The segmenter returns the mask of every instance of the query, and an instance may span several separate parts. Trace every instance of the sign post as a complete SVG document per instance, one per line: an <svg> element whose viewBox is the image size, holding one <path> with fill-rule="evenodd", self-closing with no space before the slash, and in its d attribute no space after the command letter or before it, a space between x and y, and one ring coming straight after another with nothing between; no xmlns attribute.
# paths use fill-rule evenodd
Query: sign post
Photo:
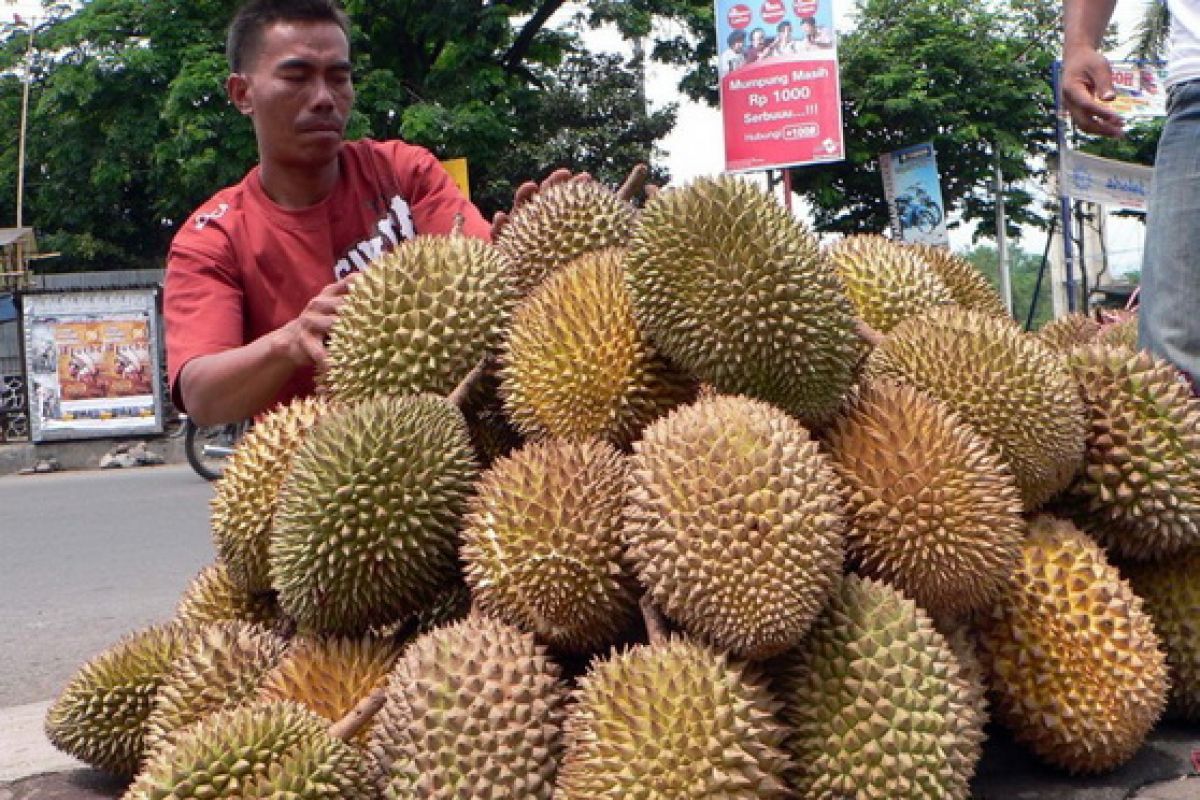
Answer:
<svg viewBox="0 0 1200 800"><path fill-rule="evenodd" d="M880 155L879 162L885 197L888 205L892 231L895 238L900 241L944 246L948 246L949 242L935 149L932 143L926 142Z"/></svg>
<svg viewBox="0 0 1200 800"><path fill-rule="evenodd" d="M721 105L724 125L727 172L765 170L841 160L844 156L839 74L831 0L716 0Z"/></svg>

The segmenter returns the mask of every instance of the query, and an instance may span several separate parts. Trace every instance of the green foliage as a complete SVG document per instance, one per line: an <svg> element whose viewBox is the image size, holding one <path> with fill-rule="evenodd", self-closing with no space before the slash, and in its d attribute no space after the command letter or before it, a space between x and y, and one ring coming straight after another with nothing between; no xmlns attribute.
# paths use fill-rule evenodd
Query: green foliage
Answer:
<svg viewBox="0 0 1200 800"><path fill-rule="evenodd" d="M1026 251L1018 247L1010 247L1007 252L1010 269L1010 277L1013 295L1013 317L1023 326L1027 320L1041 264L1041 256ZM998 251L993 246L978 246L962 255L979 269L999 291ZM1033 329L1037 329L1053 318L1053 308L1051 294L1051 283L1048 270L1043 278L1033 317Z"/></svg>
<svg viewBox="0 0 1200 800"><path fill-rule="evenodd" d="M925 141L936 144L946 206L967 221L979 220L979 231L996 230L992 192L997 146L1005 179L1013 184L1006 195L1009 226L1014 235L1022 224L1044 224L1043 216L1033 197L1016 185L1035 175L1036 157L1048 154L1054 147L1053 100L1048 75L1058 48L1057 18L1059 5L1048 0L1001 0L984 4L967 0L858 0L856 29L839 40L847 159L841 163L793 171L794 186L814 204L816 226L824 231L879 232L889 222L877 160L880 154Z"/></svg>
<svg viewBox="0 0 1200 800"><path fill-rule="evenodd" d="M238 0L91 0L76 10L60 2L36 32L27 154L25 220L37 227L40 239L65 255L59 262L79 268L139 267L160 265L177 225L213 192L240 179L257 158L252 129L225 98L224 31ZM560 166L589 171L608 183L618 183L637 161L657 158L655 143L673 127L674 109L646 114L637 63L587 51L576 27L548 27L565 0L415 3L410 0L344 0L353 25L351 41L358 96L348 135L404 139L430 148L441 158L468 157L476 202L487 216L509 205L515 185ZM684 77L684 87L698 97L711 93L712 9L709 0L631 0L588 3L582 24L614 24L626 37L644 37L654 59L697 66ZM12 132L18 129L26 33L11 26L0 30L0 124ZM0 219L14 218L16 136L0 144Z"/></svg>

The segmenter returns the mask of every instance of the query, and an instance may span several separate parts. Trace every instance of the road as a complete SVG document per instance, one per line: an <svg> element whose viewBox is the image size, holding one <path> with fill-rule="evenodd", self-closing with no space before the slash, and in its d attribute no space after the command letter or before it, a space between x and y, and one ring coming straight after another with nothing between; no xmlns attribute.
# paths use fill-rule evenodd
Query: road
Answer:
<svg viewBox="0 0 1200 800"><path fill-rule="evenodd" d="M179 596L191 578L214 558L208 524L208 504L213 488L184 465L130 470L97 471L0 478L0 709L51 699L82 663L134 629L170 618Z"/></svg>

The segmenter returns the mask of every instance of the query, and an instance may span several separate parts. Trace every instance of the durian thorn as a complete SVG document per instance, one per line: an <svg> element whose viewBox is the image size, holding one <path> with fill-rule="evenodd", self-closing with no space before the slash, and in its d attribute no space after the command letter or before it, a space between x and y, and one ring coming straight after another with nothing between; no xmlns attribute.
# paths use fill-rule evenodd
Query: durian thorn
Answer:
<svg viewBox="0 0 1200 800"><path fill-rule="evenodd" d="M465 226L465 216L460 212L455 214L451 232L451 236L459 236L463 235Z"/></svg>
<svg viewBox="0 0 1200 800"><path fill-rule="evenodd" d="M885 336L864 321L860 320L855 320L855 332L864 342L873 347L877 347L884 342Z"/></svg>
<svg viewBox="0 0 1200 800"><path fill-rule="evenodd" d="M488 357L484 356L476 366L462 380L446 398L450 403L461 409L464 405L475 386L485 372L488 362Z"/></svg>
<svg viewBox="0 0 1200 800"><path fill-rule="evenodd" d="M375 716L384 706L386 699L385 691L381 688L377 688L361 701L348 713L329 728L328 733L333 738L348 741L355 737Z"/></svg>
<svg viewBox="0 0 1200 800"><path fill-rule="evenodd" d="M668 638L668 633L665 619L662 614L653 604L648 593L643 595L639 603L648 635L651 644L664 644Z"/></svg>
<svg viewBox="0 0 1200 800"><path fill-rule="evenodd" d="M625 202L631 202L644 188L649 175L649 171L647 165L643 163L639 163L633 167L625 181L617 193L618 198Z"/></svg>

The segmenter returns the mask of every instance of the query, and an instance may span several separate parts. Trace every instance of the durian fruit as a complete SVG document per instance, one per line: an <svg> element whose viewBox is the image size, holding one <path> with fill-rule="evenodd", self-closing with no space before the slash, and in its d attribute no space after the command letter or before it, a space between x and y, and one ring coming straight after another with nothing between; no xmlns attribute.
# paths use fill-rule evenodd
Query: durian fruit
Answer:
<svg viewBox="0 0 1200 800"><path fill-rule="evenodd" d="M900 321L935 306L952 302L951 293L937 274L914 248L891 242L880 235L853 235L841 239L827 251L828 259L843 281L857 316L880 333L887 333Z"/></svg>
<svg viewBox="0 0 1200 800"><path fill-rule="evenodd" d="M1176 715L1192 721L1200 720L1200 548L1159 563L1126 563L1121 565L1121 571L1128 579L1135 594L1143 600L1166 654L1170 688L1168 710Z"/></svg>
<svg viewBox="0 0 1200 800"><path fill-rule="evenodd" d="M985 718L982 687L972 682L949 644L919 605L882 582L851 575L845 579L807 641L793 654L780 681L785 717L795 734L789 739L798 772L796 783L801 797L822 798L965 800L981 751Z"/></svg>
<svg viewBox="0 0 1200 800"><path fill-rule="evenodd" d="M1088 530L1115 553L1129 558L1163 558L1200 544L1200 404L1173 365L1146 352L1132 352L1124 348L1098 345L1076 350L1069 361L1083 393L1090 419L1085 468L1073 487L1073 494L1085 502L1082 518Z"/></svg>
<svg viewBox="0 0 1200 800"><path fill-rule="evenodd" d="M187 727L217 711L238 706L255 695L265 673L277 663L287 648L286 640L264 628L240 622L214 624L197 630L176 657L155 698L153 709L146 722L146 751L153 755L170 747Z"/></svg>
<svg viewBox="0 0 1200 800"><path fill-rule="evenodd" d="M1097 773L1114 769L1134 755L1164 708L1168 686L1164 657L1149 617L1143 612L1142 603L1095 543L1068 522L1042 515L1032 520L1010 590L978 624L979 654L991 681L995 716L1043 760L1073 773Z"/></svg>
<svg viewBox="0 0 1200 800"><path fill-rule="evenodd" d="M444 399L429 394L399 398L383 396L324 417L294 455L291 469L281 489L269 552L272 583L278 589L281 608L306 632L362 633L373 625L386 625L420 608L454 577L456 566L456 534L478 470L461 413Z"/></svg>
<svg viewBox="0 0 1200 800"><path fill-rule="evenodd" d="M153 707L155 697L175 658L181 651L188 637L186 629L178 624L151 627L129 635L82 666L49 708L44 723L45 735L56 748L99 769L119 776L130 777L136 773L145 753L145 727Z"/></svg>
<svg viewBox="0 0 1200 800"><path fill-rule="evenodd" d="M1101 329L1100 323L1088 315L1080 312L1074 312L1060 317L1044 325L1035 335L1038 339L1053 350L1067 355L1075 348L1093 341Z"/></svg>
<svg viewBox="0 0 1200 800"><path fill-rule="evenodd" d="M749 394L813 422L833 413L853 380L860 349L851 305L842 283L823 255L815 238L767 193L735 177L702 178L685 188L661 190L644 208L628 249L624 267L638 321L660 352L674 363L725 394Z"/></svg>
<svg viewBox="0 0 1200 800"><path fill-rule="evenodd" d="M949 306L901 322L872 353L866 367L869 375L890 377L909 384L947 403L961 418L992 442L1015 476L1026 510L1035 509L1068 486L1082 464L1086 431L1085 411L1079 390L1062 357L1006 321Z"/></svg>
<svg viewBox="0 0 1200 800"><path fill-rule="evenodd" d="M525 800L549 800L563 745L561 728L568 694L557 667L531 636L499 621L473 615L465 621L433 631L415 640L404 652L392 671L385 705L373 726L368 748L389 777L385 796L391 800L451 800L455 798L521 798Z"/></svg>
<svg viewBox="0 0 1200 800"><path fill-rule="evenodd" d="M287 652L262 678L257 694L258 699L264 701L287 700L297 702L323 717L330 723L338 722L375 689L386 685L388 675L402 647L395 641L376 637L355 637L322 636L318 637L297 637L290 642ZM356 735L354 742L365 745L370 727L365 727Z"/></svg>
<svg viewBox="0 0 1200 800"><path fill-rule="evenodd" d="M591 651L614 641L637 613L637 582L622 565L622 517L626 499L627 468L622 455L607 443L594 439L577 442L550 440L531 443L493 465L480 482L464 526L461 553L467 581L481 610L531 633L552 646L569 651Z"/></svg>
<svg viewBox="0 0 1200 800"><path fill-rule="evenodd" d="M271 590L267 559L268 543L277 493L289 466L292 455L307 433L321 417L330 411L330 401L319 396L296 400L263 416L247 433L236 448L215 488L211 520L214 543L219 559L227 566L229 579L244 592L262 593Z"/></svg>
<svg viewBox="0 0 1200 800"><path fill-rule="evenodd" d="M676 638L652 645L639 645L594 664L588 674L581 678L567 723L568 750L559 773L555 800L590 800L601 797L634 800L666 800L670 798L722 798L726 800L761 800L791 796L784 781L791 764L783 747L785 730L775 716L780 706L760 680L749 673L746 667L699 643Z"/></svg>
<svg viewBox="0 0 1200 800"><path fill-rule="evenodd" d="M716 396L676 410L647 428L631 459L630 495L626 511L627 555L656 607L691 633L747 658L765 658L797 645L823 607L841 569L844 529L841 486L827 458L799 423L771 405L745 397Z"/></svg>
<svg viewBox="0 0 1200 800"><path fill-rule="evenodd" d="M594 251L625 246L634 223L636 212L633 206L599 183L592 181L563 183L538 192L532 200L516 209L498 237L497 248L507 257L514 288L519 296L525 296L550 275L583 255Z"/></svg>
<svg viewBox="0 0 1200 800"><path fill-rule="evenodd" d="M376 259L352 284L328 336L328 366L320 381L338 400L358 401L381 395L404 395L425 392L443 395L449 394L498 342L515 298L504 258L494 246L476 238L455 234L446 236L418 236Z"/></svg>
<svg viewBox="0 0 1200 800"><path fill-rule="evenodd" d="M944 404L912 388L885 378L861 387L827 432L826 443L835 469L847 488L849 523L846 542L848 555L861 574L882 580L904 592L933 616L956 615L988 606L1004 587L1019 557L1019 543L1025 532L1020 493L1008 468L987 440L968 426Z"/></svg>
<svg viewBox="0 0 1200 800"><path fill-rule="evenodd" d="M251 594L237 586L230 577L227 566L219 560L203 568L186 589L177 606L175 619L187 625L200 626L229 621L240 621L270 626L280 622L280 611L273 593Z"/></svg>
<svg viewBox="0 0 1200 800"><path fill-rule="evenodd" d="M500 369L497 359L489 358L479 378L470 384L468 393L460 406L466 420L471 440L480 463L484 468L497 459L510 453L522 444L523 439L505 414L500 391Z"/></svg>
<svg viewBox="0 0 1200 800"><path fill-rule="evenodd" d="M978 268L968 260L944 247L922 244L908 245L919 254L939 277L949 291L953 304L999 318L1011 319L1000 295Z"/></svg>
<svg viewBox="0 0 1200 800"><path fill-rule="evenodd" d="M1123 348L1129 351L1139 351L1138 317L1136 313L1130 313L1101 326L1096 338L1098 343L1110 346Z"/></svg>
<svg viewBox="0 0 1200 800"><path fill-rule="evenodd" d="M695 396L695 383L655 353L638 327L623 276L622 251L611 249L585 255L548 278L517 308L505 343L501 390L510 419L524 435L534 437L546 435L576 439L597 436L626 448L648 422Z"/></svg>
<svg viewBox="0 0 1200 800"><path fill-rule="evenodd" d="M156 755L127 791L122 800L165 800L169 798L204 798L208 800L353 800L378 797L378 790L367 754L355 747L328 734L328 721L298 704L289 702L252 703L215 713L185 731L175 746Z"/></svg>

